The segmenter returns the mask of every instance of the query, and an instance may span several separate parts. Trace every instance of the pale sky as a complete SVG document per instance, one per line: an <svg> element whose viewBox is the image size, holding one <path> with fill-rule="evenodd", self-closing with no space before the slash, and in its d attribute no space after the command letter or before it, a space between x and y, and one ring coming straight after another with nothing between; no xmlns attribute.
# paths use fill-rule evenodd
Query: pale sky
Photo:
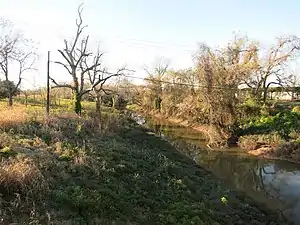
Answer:
<svg viewBox="0 0 300 225"><path fill-rule="evenodd" d="M300 4L297 0L252 0L245 1L237 0L116 0L6 0L0 0L0 16L10 20L28 36L38 43L40 57L36 67L39 71L26 75L27 83L22 86L29 88L34 82L36 86L44 86L46 79L46 59L47 51L51 50L52 61L60 60L57 49L63 46L63 39L71 39L76 28L75 21L77 14L77 8L80 3L84 2L83 20L89 27L84 31L91 36L91 48L96 48L98 42L106 54L104 59L107 67L113 71L125 65L129 68L136 71L135 76L145 77L143 69L145 65L151 66L158 59L162 57L168 60L171 68L185 68L193 65L192 55L197 49L197 43L204 42L213 46L226 44L233 36L233 32L239 32L264 43L272 43L275 37L284 34L291 34L300 35L300 29L298 23L300 16L299 12ZM58 65L51 64L51 76L61 81L70 80L65 70Z"/></svg>

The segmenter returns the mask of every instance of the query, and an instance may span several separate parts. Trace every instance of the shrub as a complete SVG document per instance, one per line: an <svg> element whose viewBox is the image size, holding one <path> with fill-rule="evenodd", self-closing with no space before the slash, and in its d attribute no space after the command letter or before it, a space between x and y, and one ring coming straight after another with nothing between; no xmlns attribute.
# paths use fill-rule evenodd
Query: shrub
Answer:
<svg viewBox="0 0 300 225"><path fill-rule="evenodd" d="M239 115L242 120L246 119L250 117L257 117L261 115L261 107L257 102L252 99L248 99L247 101L242 104L238 106L237 110Z"/></svg>
<svg viewBox="0 0 300 225"><path fill-rule="evenodd" d="M278 157L288 158L292 158L294 160L299 161L300 159L300 142L298 141L294 141L292 142L284 143L279 146L275 151L275 155Z"/></svg>
<svg viewBox="0 0 300 225"><path fill-rule="evenodd" d="M280 135L276 134L272 133L274 134L268 134L254 135L250 135L242 136L239 138L238 145L243 149L250 150L254 150L258 148L263 145L268 145L272 147L275 147L282 143L283 143L284 140L282 139Z"/></svg>
<svg viewBox="0 0 300 225"><path fill-rule="evenodd" d="M243 135L252 134L266 134L274 132L278 133L282 138L286 139L290 139L290 136L289 136L291 132L296 132L296 133L300 131L300 114L296 113L297 112L285 111L287 112L282 112L278 113L274 116L261 116L259 119L253 120L246 124L243 128L244 128Z"/></svg>

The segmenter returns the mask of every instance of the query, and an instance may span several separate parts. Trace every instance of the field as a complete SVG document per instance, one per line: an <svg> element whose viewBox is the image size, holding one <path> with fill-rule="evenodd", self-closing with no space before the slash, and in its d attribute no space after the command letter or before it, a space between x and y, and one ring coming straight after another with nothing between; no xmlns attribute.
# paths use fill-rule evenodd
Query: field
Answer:
<svg viewBox="0 0 300 225"><path fill-rule="evenodd" d="M79 117L70 111L67 103L52 110L49 117L44 117L44 108L40 106L26 106L17 103L11 110L2 101L0 113L0 154L1 158L0 175L1 210L0 215L1 224L194 224L198 225L205 224L217 225L230 224L287 224L280 216L257 204L242 194L229 189L211 174L198 166L181 151L177 150L169 143L158 138L149 131L137 125L123 113L104 107L101 122L92 116L93 103L84 103L85 110L83 116Z"/></svg>

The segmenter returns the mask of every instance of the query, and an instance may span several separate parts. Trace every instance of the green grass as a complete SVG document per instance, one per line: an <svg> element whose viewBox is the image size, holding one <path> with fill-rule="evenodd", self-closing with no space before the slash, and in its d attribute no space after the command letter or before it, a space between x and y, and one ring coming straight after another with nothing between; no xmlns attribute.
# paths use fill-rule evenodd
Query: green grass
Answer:
<svg viewBox="0 0 300 225"><path fill-rule="evenodd" d="M3 162L0 166L1 219L4 224L126 224L194 224L198 225L239 224L288 224L275 214L258 205L250 199L241 194L229 189L209 172L198 166L181 152L176 150L171 144L155 136L145 129L138 126L131 120L113 110L105 109L101 126L87 116L79 117L70 113L58 113L48 118L44 118L39 114L45 109L39 108L30 109L26 108L27 117L21 116L17 126L2 126L0 134L0 142L5 156L0 155Z"/></svg>

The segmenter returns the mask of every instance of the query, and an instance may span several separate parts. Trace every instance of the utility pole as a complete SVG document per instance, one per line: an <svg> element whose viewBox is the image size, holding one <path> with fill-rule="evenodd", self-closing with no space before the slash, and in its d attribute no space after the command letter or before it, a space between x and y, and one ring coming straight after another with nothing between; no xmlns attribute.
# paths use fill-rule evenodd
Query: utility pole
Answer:
<svg viewBox="0 0 300 225"><path fill-rule="evenodd" d="M49 115L50 107L50 82L49 84L50 76L50 70L49 72L50 66L50 51L48 51L47 67L47 93L46 108L46 114Z"/></svg>

